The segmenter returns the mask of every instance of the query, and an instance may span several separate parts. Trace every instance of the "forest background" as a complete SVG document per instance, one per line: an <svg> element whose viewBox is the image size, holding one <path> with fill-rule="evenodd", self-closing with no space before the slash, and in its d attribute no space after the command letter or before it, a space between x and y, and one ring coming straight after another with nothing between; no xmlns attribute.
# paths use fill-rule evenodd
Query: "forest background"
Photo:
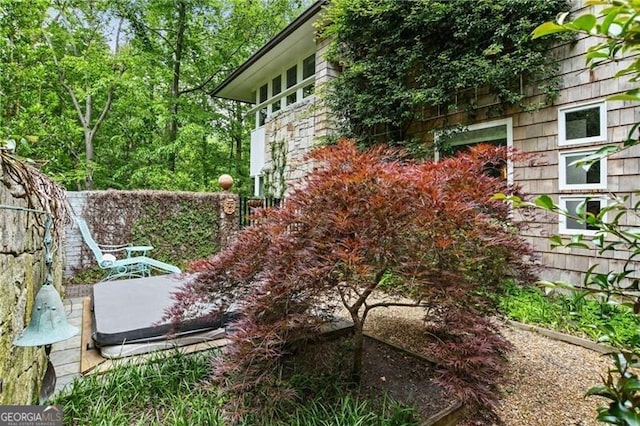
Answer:
<svg viewBox="0 0 640 426"><path fill-rule="evenodd" d="M244 119L250 106L238 102L215 98L209 94L226 76L310 4L309 0L0 0L0 143L16 146L16 153L31 160L69 190L113 189L154 189L204 191L218 191L217 180L220 174L229 172L234 178L236 191L250 193L251 184L248 175L248 135L252 121Z"/></svg>

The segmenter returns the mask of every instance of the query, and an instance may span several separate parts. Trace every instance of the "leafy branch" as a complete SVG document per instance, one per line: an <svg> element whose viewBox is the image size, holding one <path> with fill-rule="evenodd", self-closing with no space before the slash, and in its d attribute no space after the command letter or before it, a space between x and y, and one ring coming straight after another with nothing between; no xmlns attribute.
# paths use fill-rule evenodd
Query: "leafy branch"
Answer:
<svg viewBox="0 0 640 426"><path fill-rule="evenodd" d="M546 22L538 26L532 33L532 39L538 39L562 32L571 32L603 40L589 47L586 53L586 63L592 68L611 62L619 63L623 61L628 62L626 66L615 73L612 77L617 78L628 76L630 83L637 83L640 79L640 46L636 38L640 30L640 3L632 0L586 0L586 6L605 6L597 15L588 13L579 16L572 20L568 20L569 12L563 13L558 16L555 22ZM637 133L640 122L633 125L629 131L626 139L619 144L602 147L593 154L582 159L579 164L589 165L603 158L638 144L640 140ZM629 101L640 102L640 88L635 87L611 96L607 100Z"/></svg>

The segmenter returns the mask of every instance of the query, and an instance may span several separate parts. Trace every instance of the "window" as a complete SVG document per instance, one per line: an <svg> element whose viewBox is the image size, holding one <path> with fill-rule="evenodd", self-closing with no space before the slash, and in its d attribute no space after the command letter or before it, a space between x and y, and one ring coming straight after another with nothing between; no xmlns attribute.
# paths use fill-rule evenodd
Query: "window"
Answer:
<svg viewBox="0 0 640 426"><path fill-rule="evenodd" d="M258 103L264 103L268 98L268 86L269 85L265 84L259 88L259 96ZM258 126L263 126L265 123L267 115L267 107L265 106L259 110L258 115Z"/></svg>
<svg viewBox="0 0 640 426"><path fill-rule="evenodd" d="M286 74L287 88L291 88L293 86L297 83L297 65L292 66L294 67L289 68L286 72Z"/></svg>
<svg viewBox="0 0 640 426"><path fill-rule="evenodd" d="M293 87L297 82L297 65L292 66L294 67L289 68L286 72L286 83L287 88ZM297 100L297 92L293 92L287 96L286 100L286 104L289 105L295 103Z"/></svg>
<svg viewBox="0 0 640 426"><path fill-rule="evenodd" d="M578 144L586 144L593 145L607 140L607 113L606 102L599 101L558 109L558 145L563 146ZM597 149L583 149L581 150L564 150L559 152L558 171L559 190L601 190L607 188L607 159L603 158L588 167L581 165L577 166L573 164L595 153ZM594 235L597 229L589 225L582 223L589 213L597 216L606 204L606 196L566 195L561 194L559 198L559 206L571 215L579 218L569 218L559 214L559 227L560 233Z"/></svg>
<svg viewBox="0 0 640 426"><path fill-rule="evenodd" d="M270 115L281 110L286 106L296 103L307 97L313 95L315 86L314 85L315 66L316 62L314 53L298 61L283 72L274 76L264 84L252 92L252 103L256 104L252 111L256 128L263 126Z"/></svg>
<svg viewBox="0 0 640 426"><path fill-rule="evenodd" d="M303 74L302 76L303 80L312 76L315 74L315 54L313 54L303 60Z"/></svg>
<svg viewBox="0 0 640 426"><path fill-rule="evenodd" d="M465 130L448 136L444 139L442 134L436 134L436 143L437 149L435 153L435 159L436 161L443 157L453 156L467 148L468 146L480 143L487 143L499 146L513 146L512 125L512 118L493 121L468 126ZM487 164L486 170L488 175L499 177L505 177L512 184L512 172L513 166L510 161L505 164Z"/></svg>
<svg viewBox="0 0 640 426"><path fill-rule="evenodd" d="M560 207L568 212L572 216L585 218L589 214L598 215L603 207L606 205L606 198L602 196L596 197L589 197L585 196L575 197L561 197L559 201ZM585 223L580 223L581 220L560 215L560 233L571 234L579 234L594 235L598 228L589 225Z"/></svg>
<svg viewBox="0 0 640 426"><path fill-rule="evenodd" d="M251 178L252 180L253 185L254 189L254 196L259 197L263 197L264 195L264 179L262 175L258 175L256 176Z"/></svg>
<svg viewBox="0 0 640 426"><path fill-rule="evenodd" d="M259 98L259 103L265 102L267 100L268 96L268 87L266 83L265 85L261 86L259 90L260 97Z"/></svg>
<svg viewBox="0 0 640 426"><path fill-rule="evenodd" d="M305 98L312 95L314 91L314 85L313 83L308 85L303 88L302 93L303 98Z"/></svg>
<svg viewBox="0 0 640 426"><path fill-rule="evenodd" d="M267 109L266 107L259 109L258 118L258 125L259 127L264 125L266 121L267 113Z"/></svg>
<svg viewBox="0 0 640 426"><path fill-rule="evenodd" d="M272 97L274 97L280 93L282 89L282 77L283 76L279 75L273 79L272 82ZM271 104L271 112L273 113L279 111L281 108L281 101L279 98Z"/></svg>
<svg viewBox="0 0 640 426"><path fill-rule="evenodd" d="M272 96L274 96L280 93L282 88L281 86L281 82L282 80L281 75L276 76L272 81Z"/></svg>
<svg viewBox="0 0 640 426"><path fill-rule="evenodd" d="M606 110L606 102L599 102L559 109L558 124L558 141L559 145L563 145L589 143L606 141L606 131L607 127Z"/></svg>
<svg viewBox="0 0 640 426"><path fill-rule="evenodd" d="M481 143L487 143L499 146L507 146L507 133L506 124L500 125L473 129L474 126L470 126L467 130L448 136L441 144L438 148L439 156L446 157L453 156L464 150L470 145Z"/></svg>
<svg viewBox="0 0 640 426"><path fill-rule="evenodd" d="M595 153L595 151L572 151L568 152L560 152L559 157L559 190L580 189L605 189L607 176L606 164L606 158L594 163L588 168L581 165L573 165L571 164Z"/></svg>

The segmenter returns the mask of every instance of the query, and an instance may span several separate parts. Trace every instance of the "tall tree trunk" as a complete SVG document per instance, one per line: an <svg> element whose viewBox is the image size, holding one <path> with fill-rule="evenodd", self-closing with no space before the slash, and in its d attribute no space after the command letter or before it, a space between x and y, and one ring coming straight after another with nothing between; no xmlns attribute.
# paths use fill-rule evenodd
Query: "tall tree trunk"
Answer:
<svg viewBox="0 0 640 426"><path fill-rule="evenodd" d="M176 167L177 154L175 150L175 143L177 139L178 129L178 116L179 108L178 104L180 93L180 87L179 89L182 55L184 44L184 37L186 22L186 5L184 1L178 2L178 18L175 51L173 65L173 75L171 88L170 119L168 125L168 143L173 146L169 159L169 166L170 170L175 171Z"/></svg>
<svg viewBox="0 0 640 426"><path fill-rule="evenodd" d="M83 110L73 88L65 83L63 76L60 74L60 81L62 85L67 91L71 98L79 120L82 126L83 130L85 146L86 163L85 170L85 189L89 190L94 188L93 174L94 150L94 137L103 122L104 122L112 104L114 88L109 88L106 102L99 116L95 121L95 125L91 126L93 111L93 98L89 94L85 100L85 105Z"/></svg>
<svg viewBox="0 0 640 426"><path fill-rule="evenodd" d="M93 164L94 162L94 153L93 132L88 129L84 129L85 148L86 154L85 179L84 190L94 190L94 182L93 178L94 168Z"/></svg>
<svg viewBox="0 0 640 426"><path fill-rule="evenodd" d="M93 129L91 129L89 125L85 125L83 130L84 132L85 152L86 156L85 175L85 189L90 190L94 189L93 172L94 150L93 136L94 134ZM92 114L92 99L91 95L88 95L85 101L85 117L83 123L90 123Z"/></svg>

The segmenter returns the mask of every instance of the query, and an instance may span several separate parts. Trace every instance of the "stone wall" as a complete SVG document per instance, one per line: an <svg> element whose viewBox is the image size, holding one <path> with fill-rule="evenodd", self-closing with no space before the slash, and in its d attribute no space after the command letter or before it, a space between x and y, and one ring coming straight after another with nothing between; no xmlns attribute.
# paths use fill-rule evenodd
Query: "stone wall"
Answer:
<svg viewBox="0 0 640 426"><path fill-rule="evenodd" d="M74 271L76 270L90 267L93 263L91 258L82 256L82 251L84 244L81 235L74 222L65 229L64 254L64 277L70 277L74 275ZM75 215L82 215L86 201L86 192L67 192L69 203Z"/></svg>
<svg viewBox="0 0 640 426"><path fill-rule="evenodd" d="M265 165L263 172L266 178L265 184L269 195L280 197L287 194L292 184L299 182L313 167L312 163L304 159L305 155L314 147L335 137L334 130L336 126L324 102L324 94L327 88L327 83L338 74L334 66L325 59L325 52L328 47L329 40L317 40L316 49L315 88L314 95L308 97L271 115L265 123Z"/></svg>
<svg viewBox="0 0 640 426"><path fill-rule="evenodd" d="M147 208L161 200L162 210L161 214L170 216L179 212L181 204L186 201L201 203L215 212L215 223L208 224L213 244L220 249L228 245L239 228L238 195L229 192L205 193L151 191L94 191L68 192L67 195L74 215L83 217L87 223L95 240L101 244L114 244L131 243L139 245L155 245L156 249L148 254L155 258L162 249L151 240L157 239L163 235L150 235L144 241L132 238L132 229ZM97 265L95 258L84 242L76 224L72 223L65 231L64 256L64 277L72 277L77 271ZM171 258L159 259L172 263L182 261L197 260L180 257L180 246L172 247L178 253ZM232 213L225 213L225 200L232 200L236 207ZM163 245L172 245L172 240L163 241Z"/></svg>
<svg viewBox="0 0 640 426"><path fill-rule="evenodd" d="M12 342L23 330L29 321L35 295L45 280L44 248L43 243L44 229L36 219L37 213L0 208L0 388L0 405L21 405L37 403L41 383L46 367L46 358L43 347L31 348L14 346ZM15 198L4 185L0 185L0 202L3 206L28 207L27 201L23 198ZM60 289L62 273L60 251L54 252L54 284Z"/></svg>
<svg viewBox="0 0 640 426"><path fill-rule="evenodd" d="M311 167L304 159L305 154L313 147L316 141L314 137L315 119L314 108L315 96L311 96L272 115L265 124L266 131L265 156L265 166L263 170L266 177L265 184L266 193L279 198L285 195L290 185L301 180Z"/></svg>

